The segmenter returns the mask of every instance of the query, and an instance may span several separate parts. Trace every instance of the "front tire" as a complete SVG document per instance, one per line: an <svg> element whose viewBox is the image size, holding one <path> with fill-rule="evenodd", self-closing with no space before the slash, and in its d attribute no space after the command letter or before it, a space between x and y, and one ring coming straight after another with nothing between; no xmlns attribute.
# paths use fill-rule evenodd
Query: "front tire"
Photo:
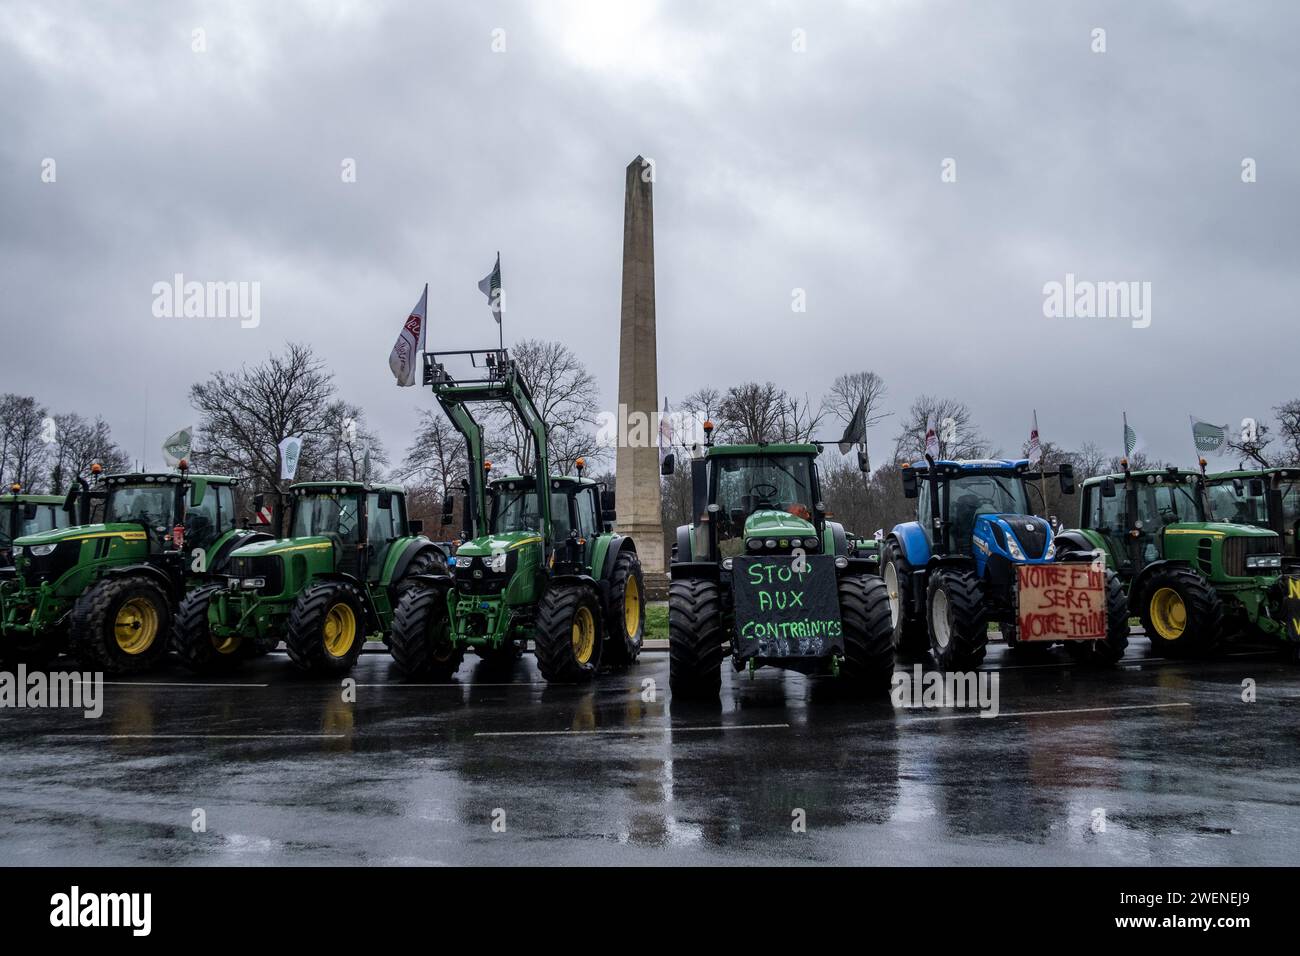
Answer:
<svg viewBox="0 0 1300 956"><path fill-rule="evenodd" d="M230 673L238 669L253 647L255 641L239 636L221 639L212 633L208 615L212 597L220 588L216 586L205 586L194 590L183 599L177 612L172 637L173 648L184 665L196 674L211 674Z"/></svg>
<svg viewBox="0 0 1300 956"><path fill-rule="evenodd" d="M940 569L932 573L927 595L927 614L932 654L936 664L941 670L975 670L983 660L987 646L987 621L981 584L972 572L956 569Z"/></svg>
<svg viewBox="0 0 1300 956"><path fill-rule="evenodd" d="M302 670L316 674L346 674L353 668L365 643L365 613L361 597L355 586L344 582L329 582L312 587L300 594L291 610L286 631L286 646L290 659Z"/></svg>
<svg viewBox="0 0 1300 956"><path fill-rule="evenodd" d="M636 551L624 550L616 558L610 581L610 598L606 626L607 639L605 648L606 662L617 667L624 667L635 663L641 651L644 638L646 615L644 596L645 592L642 568Z"/></svg>
<svg viewBox="0 0 1300 956"><path fill-rule="evenodd" d="M599 604L590 588L585 585L571 585L559 584L548 587L537 607L533 639L538 667L547 682L578 683L590 681L599 670L604 640Z"/></svg>
<svg viewBox="0 0 1300 956"><path fill-rule="evenodd" d="M1107 569L1106 574L1107 621L1107 637L1103 640L1079 642L1069 642L1070 653L1081 663L1100 666L1112 666L1122 659L1128 646L1129 619L1129 605L1121 582L1115 571Z"/></svg>
<svg viewBox="0 0 1300 956"><path fill-rule="evenodd" d="M1143 585L1140 619L1154 649L1171 656L1206 654L1219 643L1223 627L1223 605L1218 595L1202 575L1186 567L1167 567L1155 572Z"/></svg>
<svg viewBox="0 0 1300 956"><path fill-rule="evenodd" d="M389 649L398 668L406 679L427 678L437 682L447 682L459 670L464 658L464 647L455 647L451 638L446 593L441 587L414 586L404 593L395 612L390 638Z"/></svg>
<svg viewBox="0 0 1300 956"><path fill-rule="evenodd" d="M840 670L841 679L853 690L865 694L884 694L891 686L895 657L889 595L881 577L863 574L843 576L837 583L845 653Z"/></svg>
<svg viewBox="0 0 1300 956"><path fill-rule="evenodd" d="M162 588L148 577L137 575L103 578L82 593L74 605L70 637L72 654L90 667L114 674L136 673L148 670L165 656L172 620L170 599Z"/></svg>
<svg viewBox="0 0 1300 956"><path fill-rule="evenodd" d="M898 541L891 540L886 543L881 566L881 576L886 586L891 618L892 641L897 654L901 656L920 658L925 656L929 648L924 617L909 613L908 602L910 579Z"/></svg>
<svg viewBox="0 0 1300 956"><path fill-rule="evenodd" d="M720 591L717 584L703 579L681 579L670 582L669 597L670 689L672 696L687 699L717 699L720 691L723 653L722 610Z"/></svg>

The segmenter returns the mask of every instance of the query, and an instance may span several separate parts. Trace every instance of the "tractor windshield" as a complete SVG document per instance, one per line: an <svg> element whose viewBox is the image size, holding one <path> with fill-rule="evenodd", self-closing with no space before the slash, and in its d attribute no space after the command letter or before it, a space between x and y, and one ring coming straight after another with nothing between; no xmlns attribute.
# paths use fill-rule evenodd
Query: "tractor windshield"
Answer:
<svg viewBox="0 0 1300 956"><path fill-rule="evenodd" d="M490 529L494 534L501 534L523 531L541 532L542 521L540 503L537 493L530 489L513 490L495 489L491 497ZM551 504L553 532L557 539L568 536L570 528L568 497L563 491L551 493Z"/></svg>
<svg viewBox="0 0 1300 956"><path fill-rule="evenodd" d="M1180 522L1195 522L1204 520L1203 508L1194 483L1142 483L1137 488L1137 518L1146 530Z"/></svg>
<svg viewBox="0 0 1300 956"><path fill-rule="evenodd" d="M1269 528L1266 499L1263 495L1253 496L1249 493L1249 482L1240 478L1236 483L1230 480L1209 484L1208 489L1211 517L1216 521L1250 525L1262 528Z"/></svg>
<svg viewBox="0 0 1300 956"><path fill-rule="evenodd" d="M713 500L719 505L722 515L734 525L758 510L782 510L811 521L814 503L811 458L805 455L755 455L751 456L721 456L712 461Z"/></svg>
<svg viewBox="0 0 1300 956"><path fill-rule="evenodd" d="M332 536L340 538L346 543L359 542L359 497L355 495L318 494L298 497L295 502L292 526L292 537Z"/></svg>
<svg viewBox="0 0 1300 956"><path fill-rule="evenodd" d="M110 488L105 507L105 519L106 523L129 522L139 522L159 531L166 531L175 524L175 509L178 485L167 483L152 483L141 485L115 485Z"/></svg>
<svg viewBox="0 0 1300 956"><path fill-rule="evenodd" d="M959 541L965 541L973 534L976 518L980 514L1028 515L1032 513L1022 479L1013 473L1000 474L971 474L952 479L946 485L948 510Z"/></svg>
<svg viewBox="0 0 1300 956"><path fill-rule="evenodd" d="M63 513L58 506L50 504L36 505L36 516L32 518L23 518L20 523L20 535L30 535L66 526L66 522L59 521L59 516Z"/></svg>

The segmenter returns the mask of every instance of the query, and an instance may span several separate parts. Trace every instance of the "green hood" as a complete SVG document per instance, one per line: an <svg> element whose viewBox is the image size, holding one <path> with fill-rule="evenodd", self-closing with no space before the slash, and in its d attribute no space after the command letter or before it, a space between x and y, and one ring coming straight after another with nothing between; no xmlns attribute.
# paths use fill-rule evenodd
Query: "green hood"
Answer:
<svg viewBox="0 0 1300 956"><path fill-rule="evenodd" d="M785 511L777 510L761 510L753 513L746 519L744 532L745 537L782 538L798 537L802 538L815 536L816 532L812 523Z"/></svg>
<svg viewBox="0 0 1300 956"><path fill-rule="evenodd" d="M86 525L60 529L55 529L17 538L14 542L15 547L35 546L73 540L127 533L145 534L142 524L126 522L128 523L98 524Z"/></svg>
<svg viewBox="0 0 1300 956"><path fill-rule="evenodd" d="M497 552L515 550L531 543L541 544L542 537L539 533L532 531L517 531L480 537L463 543L456 552L457 557L485 557Z"/></svg>
<svg viewBox="0 0 1300 956"><path fill-rule="evenodd" d="M1268 529L1249 525L1220 522L1180 522L1167 526L1164 530L1166 534L1179 535L1203 534L1222 535L1232 537L1276 537L1276 533Z"/></svg>
<svg viewBox="0 0 1300 956"><path fill-rule="evenodd" d="M331 539L323 536L258 541L242 546L230 552L232 557L248 558L301 551L324 550L332 547Z"/></svg>

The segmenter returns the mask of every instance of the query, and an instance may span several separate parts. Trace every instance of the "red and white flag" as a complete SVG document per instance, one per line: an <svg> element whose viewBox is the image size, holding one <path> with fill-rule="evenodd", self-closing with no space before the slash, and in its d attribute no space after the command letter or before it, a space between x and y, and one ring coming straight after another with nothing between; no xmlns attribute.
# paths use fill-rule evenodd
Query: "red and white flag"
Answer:
<svg viewBox="0 0 1300 956"><path fill-rule="evenodd" d="M427 297L428 287L426 283L420 300L407 319L390 354L389 364L399 386L412 386L416 384L417 355L424 351L427 322Z"/></svg>
<svg viewBox="0 0 1300 956"><path fill-rule="evenodd" d="M925 455L934 460L938 460L940 456L940 451L939 440L935 424L932 416L927 419L925 442Z"/></svg>
<svg viewBox="0 0 1300 956"><path fill-rule="evenodd" d="M1040 442L1038 425L1035 410L1033 413L1033 423L1030 435L1027 458L1031 465L1036 465L1042 460L1042 451Z"/></svg>

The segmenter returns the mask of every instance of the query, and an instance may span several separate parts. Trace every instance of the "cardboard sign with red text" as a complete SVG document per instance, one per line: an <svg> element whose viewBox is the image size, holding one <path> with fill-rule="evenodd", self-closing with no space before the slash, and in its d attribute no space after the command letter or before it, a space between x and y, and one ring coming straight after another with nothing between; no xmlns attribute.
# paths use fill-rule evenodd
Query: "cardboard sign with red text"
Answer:
<svg viewBox="0 0 1300 956"><path fill-rule="evenodd" d="M1037 565L1018 565L1018 641L1044 641L1091 640L1106 638L1107 629L1106 583L1104 569L1091 563L1072 562Z"/></svg>

